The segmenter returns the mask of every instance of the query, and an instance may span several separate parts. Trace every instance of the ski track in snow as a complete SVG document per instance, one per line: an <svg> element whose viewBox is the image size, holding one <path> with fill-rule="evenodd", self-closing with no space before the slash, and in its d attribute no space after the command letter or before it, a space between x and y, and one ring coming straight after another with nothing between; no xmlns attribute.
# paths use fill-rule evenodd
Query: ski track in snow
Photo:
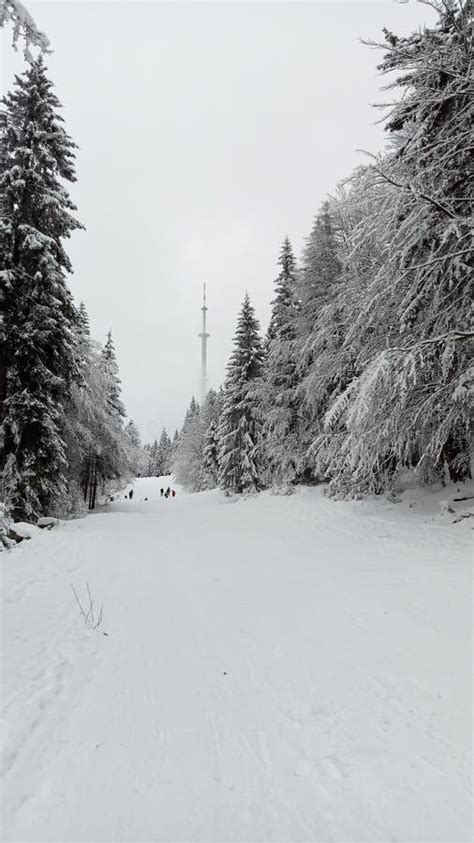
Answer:
<svg viewBox="0 0 474 843"><path fill-rule="evenodd" d="M159 499L160 478L137 480L134 499L112 503L110 510L62 525L3 555L2 668L2 838L6 841L272 841L451 841L471 841L470 779L471 775L471 578L469 530L440 523L424 512L409 513L373 503L333 503L314 490L301 490L290 498L268 495L235 502L213 492ZM104 624L96 631L86 630L71 592L71 583L82 596L88 581L96 604L104 603Z"/></svg>

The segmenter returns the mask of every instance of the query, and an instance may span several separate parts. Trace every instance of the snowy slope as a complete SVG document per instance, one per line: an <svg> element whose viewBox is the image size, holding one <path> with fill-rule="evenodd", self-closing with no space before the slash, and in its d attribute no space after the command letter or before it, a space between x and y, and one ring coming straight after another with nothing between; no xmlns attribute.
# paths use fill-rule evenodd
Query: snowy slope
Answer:
<svg viewBox="0 0 474 843"><path fill-rule="evenodd" d="M44 841L466 841L471 839L470 788L471 670L470 657L471 607L470 530L402 505L327 502L317 490L302 490L288 499L265 494L247 501L228 501L216 492L159 500L160 480L137 480L134 501L119 500L109 510L40 534L1 558L3 569L3 840ZM94 632L85 628L69 586L82 594L88 581L95 600L104 603L104 624Z"/></svg>

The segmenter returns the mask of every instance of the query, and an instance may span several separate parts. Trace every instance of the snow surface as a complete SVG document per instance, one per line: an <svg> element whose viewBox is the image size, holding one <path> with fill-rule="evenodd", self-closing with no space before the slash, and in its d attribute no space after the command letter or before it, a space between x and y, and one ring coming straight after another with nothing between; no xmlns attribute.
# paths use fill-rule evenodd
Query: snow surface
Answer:
<svg viewBox="0 0 474 843"><path fill-rule="evenodd" d="M160 500L160 479L137 480L133 501L121 500L103 512L44 531L3 556L3 841L64 841L466 841L471 839L470 783L471 769L471 531L434 514L433 505L366 501L341 504L326 500L318 490L301 490L291 498L265 494L250 500L228 501L217 491ZM97 609L103 600L104 622L94 631L84 625L71 590L71 583L84 601L88 582Z"/></svg>

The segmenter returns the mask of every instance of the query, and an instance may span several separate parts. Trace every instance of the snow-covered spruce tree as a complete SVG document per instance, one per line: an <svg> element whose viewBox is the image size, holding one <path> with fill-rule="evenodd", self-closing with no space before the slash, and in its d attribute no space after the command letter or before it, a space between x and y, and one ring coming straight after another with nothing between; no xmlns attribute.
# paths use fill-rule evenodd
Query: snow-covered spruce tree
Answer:
<svg viewBox="0 0 474 843"><path fill-rule="evenodd" d="M218 483L218 474L219 464L218 460L219 450L219 440L218 429L219 423L218 419L213 419L208 427L204 436L202 471L202 489L212 489L217 487Z"/></svg>
<svg viewBox="0 0 474 843"><path fill-rule="evenodd" d="M84 506L90 509L95 508L98 494L106 494L116 484L128 479L136 473L137 450L124 426L122 417L111 411L110 399L111 379L103 364L103 348L82 331L79 325L78 330L81 365L81 379L72 384L70 398L66 405L66 426L64 435L68 465L66 474L69 489L67 505L61 509L65 513L79 510L81 498Z"/></svg>
<svg viewBox="0 0 474 843"><path fill-rule="evenodd" d="M158 441L156 438L148 447L148 452L147 475L150 477L159 476L158 465Z"/></svg>
<svg viewBox="0 0 474 843"><path fill-rule="evenodd" d="M146 461L143 449L141 443L141 437L137 426L131 418L124 430L128 465L134 476L143 475L146 470Z"/></svg>
<svg viewBox="0 0 474 843"><path fill-rule="evenodd" d="M202 427L200 416L200 406L193 396L182 426L172 460L172 471L178 483L191 492L197 492L201 490L201 482L203 443Z"/></svg>
<svg viewBox="0 0 474 843"><path fill-rule="evenodd" d="M156 472L157 476L167 475L171 473L171 459L172 445L171 440L165 428L163 427L158 446L156 458Z"/></svg>
<svg viewBox="0 0 474 843"><path fill-rule="evenodd" d="M124 406L121 397L121 384L115 350L111 332L110 330L107 335L107 339L102 352L101 365L109 381L109 396L108 400L110 413L119 419L123 419L126 415Z"/></svg>
<svg viewBox="0 0 474 843"><path fill-rule="evenodd" d="M79 328L79 331L87 336L90 336L90 325L89 316L86 308L84 302L81 301L79 306L77 309L77 317L76 321Z"/></svg>
<svg viewBox="0 0 474 843"><path fill-rule="evenodd" d="M381 232L367 224L367 220L377 220L381 207L385 201L386 186L374 184L370 172L360 167L338 190L336 197L330 199L330 205L336 252L341 266L340 281L332 287L332 298L322 309L314 327L311 352L315 352L314 364L310 366L302 383L307 411L312 418L312 437L306 456L315 479L335 480L338 496L344 496L352 484L352 473L344 451L347 434L343 409L358 375L362 372L367 359L380 342L385 345L392 329L390 324L367 325L363 317L365 293L383 263L390 240L390 231ZM326 414L330 406L336 408L330 427L325 425Z"/></svg>
<svg viewBox="0 0 474 843"><path fill-rule="evenodd" d="M218 478L220 487L228 493L248 494L263 489L265 468L263 460L262 437L262 420L253 391L255 379L261 376L263 361L263 347L259 332L260 327L247 293L238 318L236 332L234 338L234 349L228 364L224 390L224 401L218 429L219 441L218 463L219 467Z"/></svg>
<svg viewBox="0 0 474 843"><path fill-rule="evenodd" d="M222 411L223 401L223 389L221 388L218 393L211 388L208 392L202 410L203 450L202 456L201 489L212 489L216 487L218 483L218 452L219 448L218 429L220 416Z"/></svg>
<svg viewBox="0 0 474 843"><path fill-rule="evenodd" d="M172 439L172 442L171 462L172 464L174 454L176 450L179 438L179 432L176 428Z"/></svg>
<svg viewBox="0 0 474 843"><path fill-rule="evenodd" d="M74 144L64 130L58 111L60 105L52 89L43 61L39 59L20 77L16 77L14 89L3 98L4 120L2 167L0 184L4 214L0 223L2 244L0 284L4 302L7 381L3 413L4 445L2 459L2 486L16 516L29 519L51 510L66 493L64 433L64 405L68 398L72 381L79 375L75 326L76 312L64 277L71 267L61 241L81 226L72 214L75 209L63 185L63 180L74 182Z"/></svg>
<svg viewBox="0 0 474 843"><path fill-rule="evenodd" d="M317 214L303 253L302 266L299 274L300 308L298 316L297 338L295 343L299 382L296 399L299 410L299 466L300 476L307 481L322 480L321 463L315 459L324 443L320 439L323 427L323 419L332 393L338 389L339 375L339 364L336 360L337 350L341 343L341 313L338 301L343 276L338 233L333 210L327 199Z"/></svg>
<svg viewBox="0 0 474 843"><path fill-rule="evenodd" d="M298 467L301 402L296 390L299 378L296 344L299 305L296 262L290 241L287 236L283 243L278 261L280 272L275 282L275 296L266 340L264 363L261 377L256 382L255 395L262 414L265 456L268 483L287 492L298 477Z"/></svg>
<svg viewBox="0 0 474 843"><path fill-rule="evenodd" d="M392 108L385 126L391 139L386 153L373 163L370 171L373 182L384 187L385 196L376 217L365 221L368 237L377 229L379 242L388 242L380 268L365 288L354 328L372 329L375 340L361 356L361 372L329 410L326 427L341 419L347 431L339 456L339 469L332 485L338 493L342 487L351 491L379 491L385 488L397 466L416 466L421 479L429 482L446 473L456 482L469 476L470 424L469 413L473 379L471 346L473 334L469 316L472 299L469 166L470 150L466 142L471 130L473 105L470 77L472 12L468 3L452 1L436 4L440 17L436 25L402 39L386 31L386 54L380 70L398 73L395 84L403 88L403 98ZM383 325L390 329L383 343Z"/></svg>

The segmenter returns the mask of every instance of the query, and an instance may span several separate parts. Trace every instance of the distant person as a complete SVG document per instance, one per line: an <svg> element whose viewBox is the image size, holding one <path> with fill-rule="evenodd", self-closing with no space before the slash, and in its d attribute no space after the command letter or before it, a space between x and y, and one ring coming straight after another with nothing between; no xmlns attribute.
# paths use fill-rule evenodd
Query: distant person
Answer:
<svg viewBox="0 0 474 843"><path fill-rule="evenodd" d="M160 495L162 498L164 494L164 490L162 487L160 490Z"/></svg>
<svg viewBox="0 0 474 843"><path fill-rule="evenodd" d="M129 494L129 498L132 499L133 497L134 491L132 490L134 489L130 490Z"/></svg>
<svg viewBox="0 0 474 843"><path fill-rule="evenodd" d="M173 499L176 495L176 493L174 489L171 492Z"/></svg>
<svg viewBox="0 0 474 843"><path fill-rule="evenodd" d="M171 489L172 488L168 487L165 494L168 496L171 494Z"/></svg>
<svg viewBox="0 0 474 843"><path fill-rule="evenodd" d="M167 489L164 496L166 500L167 499L168 499L170 494L170 490L168 489Z"/></svg>

